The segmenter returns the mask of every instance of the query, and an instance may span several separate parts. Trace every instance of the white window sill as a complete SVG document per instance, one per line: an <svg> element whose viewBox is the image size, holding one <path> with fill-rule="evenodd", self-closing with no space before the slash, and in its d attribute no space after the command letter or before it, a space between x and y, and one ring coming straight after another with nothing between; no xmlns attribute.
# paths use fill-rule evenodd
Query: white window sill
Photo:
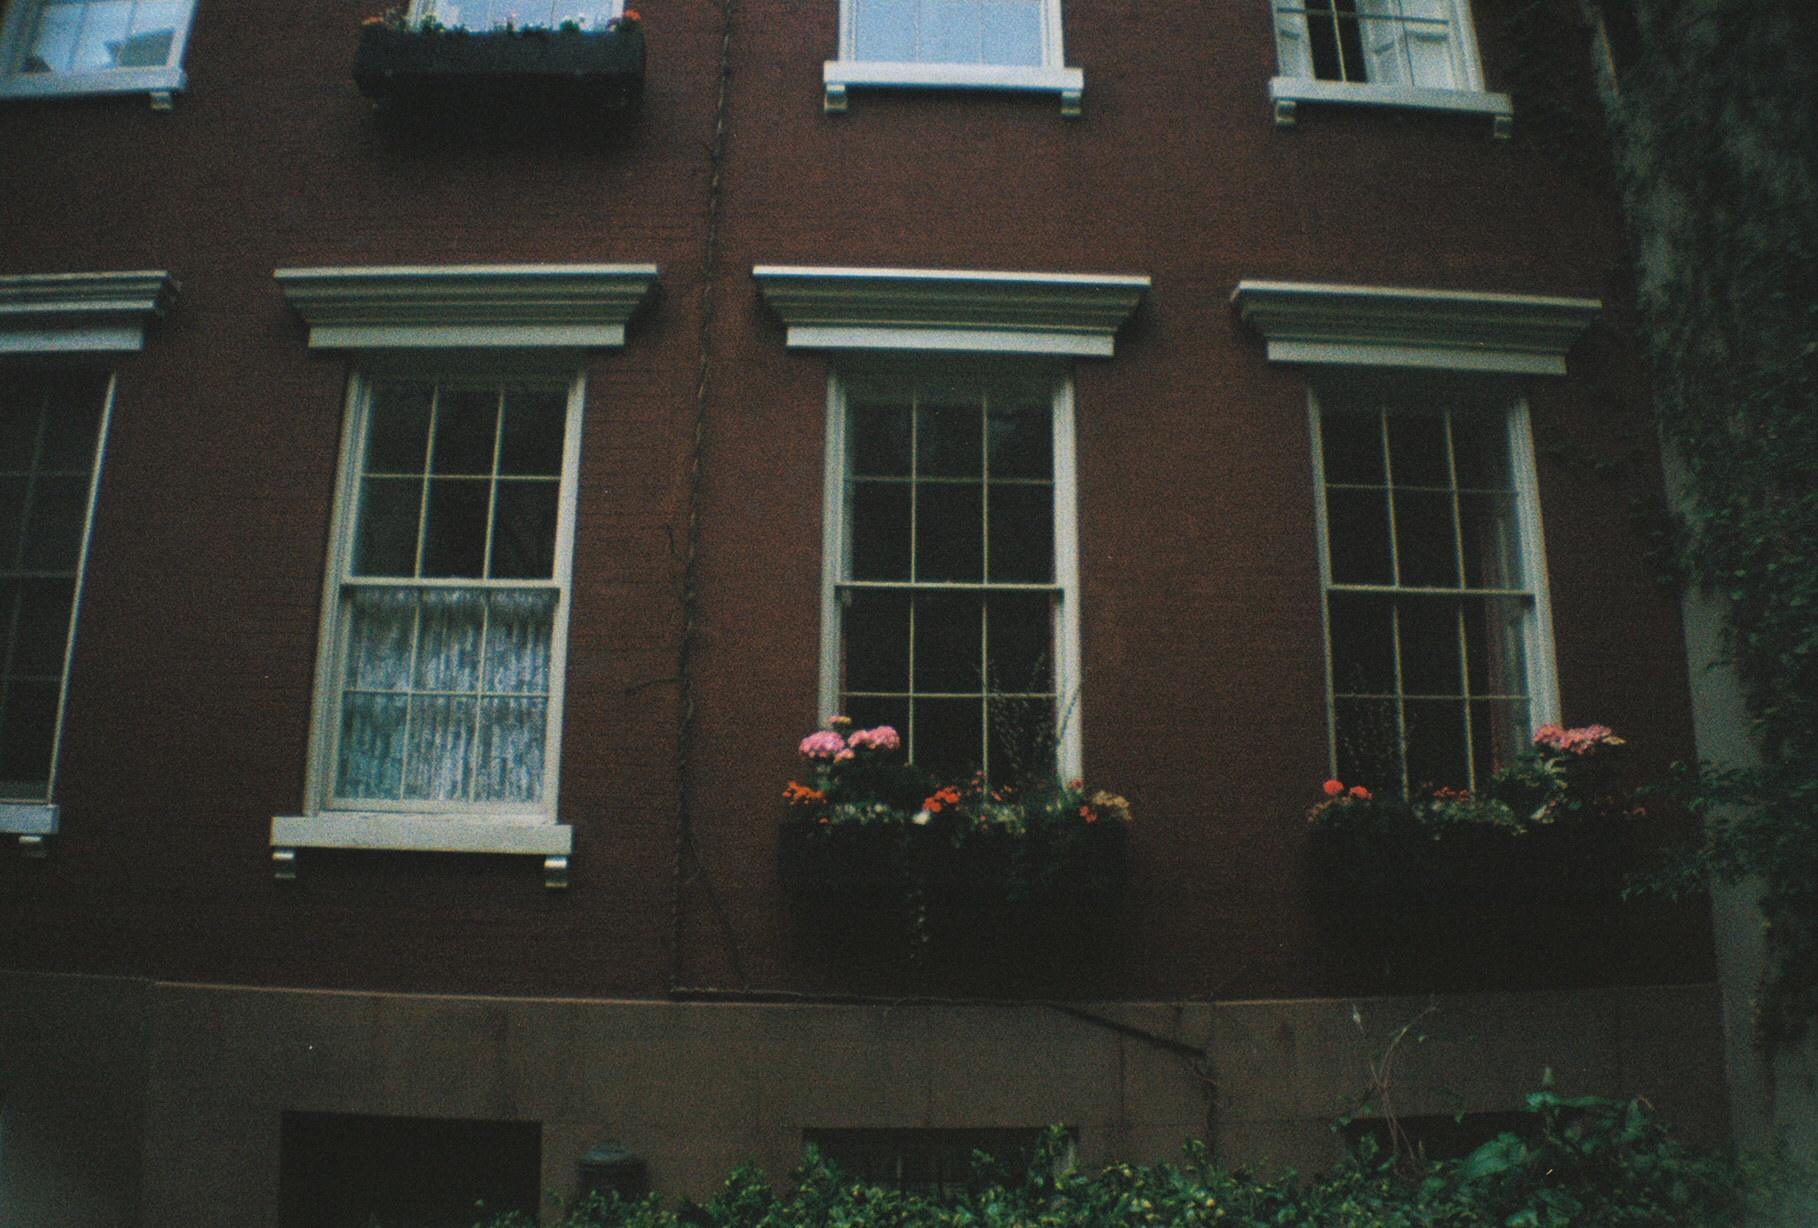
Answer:
<svg viewBox="0 0 1818 1228"><path fill-rule="evenodd" d="M8 801L0 803L0 834L10 834L35 836L52 835L58 832L58 808L54 803Z"/></svg>
<svg viewBox="0 0 1818 1228"><path fill-rule="evenodd" d="M1041 67L834 60L824 62L825 109L829 112L845 111L847 86L898 88L950 88L1048 92L1060 95L1063 115L1078 116L1083 92L1083 69L1064 67Z"/></svg>
<svg viewBox="0 0 1818 1228"><path fill-rule="evenodd" d="M86 73L13 74L0 77L0 98L46 98L112 94L138 94L167 95L185 89L186 75L181 68L125 68Z"/></svg>
<svg viewBox="0 0 1818 1228"><path fill-rule="evenodd" d="M1473 90L1455 90L1284 77L1271 78L1268 91L1275 106L1276 123L1283 126L1294 125L1296 104L1303 102L1394 107L1489 115L1493 118L1494 136L1509 136L1514 114L1509 95Z"/></svg>
<svg viewBox="0 0 1818 1228"><path fill-rule="evenodd" d="M574 833L571 825L491 819L372 813L332 813L314 816L274 816L270 836L274 877L282 883L297 879L297 851L305 848L470 853L543 856L546 888L566 889Z"/></svg>

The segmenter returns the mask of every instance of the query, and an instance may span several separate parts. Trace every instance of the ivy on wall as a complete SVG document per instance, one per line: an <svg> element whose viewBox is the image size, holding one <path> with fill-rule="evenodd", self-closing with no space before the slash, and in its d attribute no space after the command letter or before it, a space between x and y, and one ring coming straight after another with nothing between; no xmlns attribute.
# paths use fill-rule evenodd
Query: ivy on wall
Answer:
<svg viewBox="0 0 1818 1228"><path fill-rule="evenodd" d="M1809 0L1580 0L1608 130L1609 156L1626 212L1637 299L1659 433L1677 474L1677 559L1682 580L1701 586L1725 605L1727 659L1742 683L1760 763L1684 770L1676 791L1707 818L1703 845L1682 855L1659 884L1680 895L1714 881L1760 878L1771 960L1758 1003L1759 1038L1768 1046L1800 1036L1818 1014L1818 7ZM1511 26L1519 45L1535 48L1533 4Z"/></svg>

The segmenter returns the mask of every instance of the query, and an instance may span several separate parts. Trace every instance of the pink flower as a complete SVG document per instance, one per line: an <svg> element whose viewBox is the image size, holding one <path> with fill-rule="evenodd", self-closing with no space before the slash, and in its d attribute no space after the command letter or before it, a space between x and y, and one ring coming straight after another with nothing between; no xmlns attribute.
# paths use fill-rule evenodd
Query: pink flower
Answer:
<svg viewBox="0 0 1818 1228"><path fill-rule="evenodd" d="M1335 797L1339 796L1345 792L1345 788L1339 780L1335 779L1330 779L1324 783L1323 788L1324 793L1329 797Z"/></svg>
<svg viewBox="0 0 1818 1228"><path fill-rule="evenodd" d="M801 743L799 749L803 756L812 760L833 760L846 750L846 741L837 733L830 730L822 730L809 735Z"/></svg>
<svg viewBox="0 0 1818 1228"><path fill-rule="evenodd" d="M856 757L855 752L848 748L841 750L833 756L833 761L836 762L851 760Z"/></svg>
<svg viewBox="0 0 1818 1228"><path fill-rule="evenodd" d="M847 741L849 746L856 749L870 748L888 751L899 749L901 743L897 731L891 726L886 725L867 730L858 730L851 734Z"/></svg>
<svg viewBox="0 0 1818 1228"><path fill-rule="evenodd" d="M1362 786L1354 786L1349 791L1349 796L1355 799L1365 801L1371 800L1372 795Z"/></svg>

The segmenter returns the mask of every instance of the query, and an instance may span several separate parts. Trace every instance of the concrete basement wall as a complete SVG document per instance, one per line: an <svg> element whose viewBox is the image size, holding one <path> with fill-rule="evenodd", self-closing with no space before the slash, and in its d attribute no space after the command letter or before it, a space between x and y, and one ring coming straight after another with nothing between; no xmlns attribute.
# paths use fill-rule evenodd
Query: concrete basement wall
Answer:
<svg viewBox="0 0 1818 1228"><path fill-rule="evenodd" d="M709 1195L734 1165L752 1158L778 1176L794 1165L804 1127L963 1127L1065 1124L1078 1128L1081 1162L1170 1159L1186 1138L1210 1134L1223 1163L1267 1160L1318 1170L1336 1157L1329 1121L1367 1085L1369 1065L1404 1023L1420 1020L1399 1049L1394 1087L1401 1114L1512 1110L1551 1065L1563 1091L1645 1096L1696 1140L1715 1141L1727 1130L1717 991L1714 985L1350 1000L1080 1004L1092 1020L1041 1005L827 1005L538 999L282 990L11 973L0 975L0 1020L6 1021L0 1224L250 1226L276 1224L280 1119L284 1110L541 1122L543 1187L571 1194L581 1153L612 1138L648 1158L653 1186L667 1199ZM1211 1050L1203 1064L1156 1040Z"/></svg>

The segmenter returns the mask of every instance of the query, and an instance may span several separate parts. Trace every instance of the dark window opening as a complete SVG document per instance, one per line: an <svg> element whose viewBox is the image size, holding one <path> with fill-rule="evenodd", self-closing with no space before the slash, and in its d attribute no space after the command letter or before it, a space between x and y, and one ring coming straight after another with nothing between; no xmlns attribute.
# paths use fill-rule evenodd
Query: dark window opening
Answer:
<svg viewBox="0 0 1818 1228"><path fill-rule="evenodd" d="M1355 82L1366 81L1362 43L1354 0L1306 0L1306 19L1315 77L1319 79Z"/></svg>
<svg viewBox="0 0 1818 1228"><path fill-rule="evenodd" d="M374 1222L386 1228L469 1228L477 1221L515 1210L535 1220L540 1202L541 1168L541 1122L524 1122L388 1117L308 1112L284 1112L280 1129L279 1228L366 1228Z"/></svg>
<svg viewBox="0 0 1818 1228"><path fill-rule="evenodd" d="M1024 1128L928 1129L803 1129L803 1144L816 1146L822 1156L848 1178L870 1185L930 1197L939 1197L977 1190L982 1186L974 1165L974 1152L986 1152L997 1164L997 1177L1019 1180L1042 1134L1042 1128Z"/></svg>

